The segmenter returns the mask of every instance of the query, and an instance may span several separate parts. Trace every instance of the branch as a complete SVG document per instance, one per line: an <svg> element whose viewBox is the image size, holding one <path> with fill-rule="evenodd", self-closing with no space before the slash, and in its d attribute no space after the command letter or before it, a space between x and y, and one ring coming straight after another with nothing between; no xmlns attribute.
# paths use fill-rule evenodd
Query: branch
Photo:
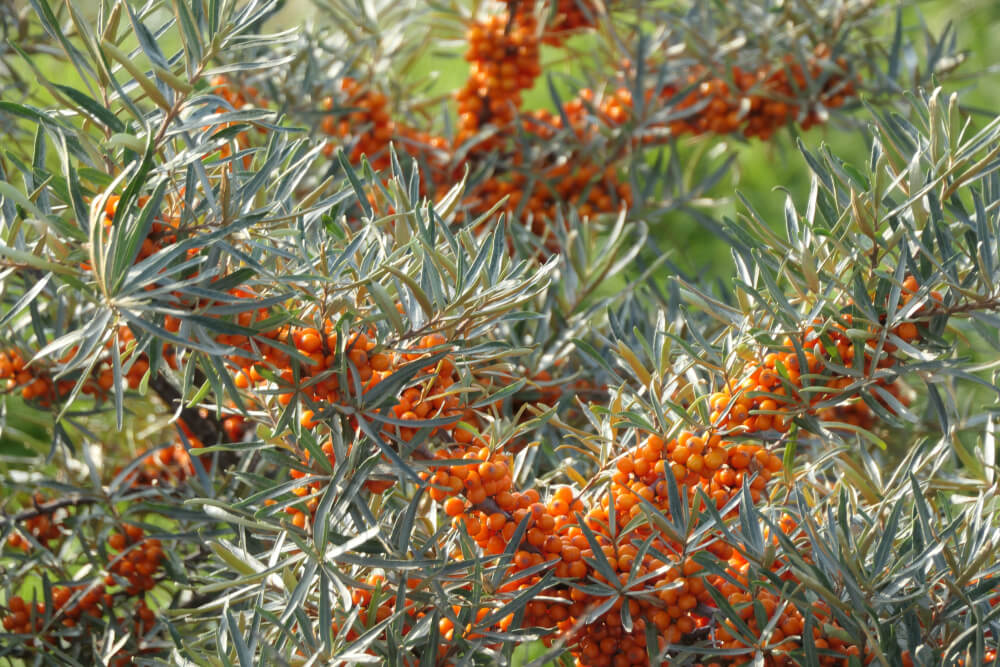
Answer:
<svg viewBox="0 0 1000 667"><path fill-rule="evenodd" d="M63 498L42 503L35 502L33 509L25 510L9 516L5 518L5 521L11 523L17 523L40 516L50 514L62 508L87 505L97 503L98 499L92 497L74 496Z"/></svg>
<svg viewBox="0 0 1000 667"><path fill-rule="evenodd" d="M206 446L214 445L220 442L222 430L218 421L210 416L203 416L200 410L185 406L180 409L181 418L194 435ZM176 409L177 405L183 403L183 396L162 373L158 374L150 379L149 385L166 404L172 409Z"/></svg>

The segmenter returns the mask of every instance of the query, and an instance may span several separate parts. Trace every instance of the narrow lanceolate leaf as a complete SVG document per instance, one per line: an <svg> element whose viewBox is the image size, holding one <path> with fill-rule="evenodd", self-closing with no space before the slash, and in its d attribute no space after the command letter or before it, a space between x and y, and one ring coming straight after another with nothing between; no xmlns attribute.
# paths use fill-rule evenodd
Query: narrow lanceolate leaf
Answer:
<svg viewBox="0 0 1000 667"><path fill-rule="evenodd" d="M893 508L889 517L880 536L878 546L873 557L871 570L873 574L877 576L887 565L894 546L898 528L903 509L902 503L896 503Z"/></svg>
<svg viewBox="0 0 1000 667"><path fill-rule="evenodd" d="M0 320L0 328L5 327L29 305L35 300L48 284L52 276L50 272L24 292L14 305L10 307Z"/></svg>
<svg viewBox="0 0 1000 667"><path fill-rule="evenodd" d="M154 82L149 78L137 67L129 56L120 50L110 42L104 39L101 43L101 48L123 67L133 78L152 101L165 111L170 111L170 103L158 88Z"/></svg>
<svg viewBox="0 0 1000 667"><path fill-rule="evenodd" d="M251 652L243 636L240 628L230 608L225 610L227 625L227 631L235 646L240 666L243 667L252 667L255 663Z"/></svg>

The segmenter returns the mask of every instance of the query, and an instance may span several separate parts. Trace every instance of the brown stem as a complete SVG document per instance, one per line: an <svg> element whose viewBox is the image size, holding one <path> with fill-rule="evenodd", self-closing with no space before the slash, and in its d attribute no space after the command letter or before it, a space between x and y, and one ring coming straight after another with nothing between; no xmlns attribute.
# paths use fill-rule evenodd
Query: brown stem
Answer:
<svg viewBox="0 0 1000 667"><path fill-rule="evenodd" d="M209 416L203 416L200 410L186 406L181 408L180 413L181 418L194 435L206 446L210 446L219 442L222 431L221 426L218 421ZM177 404L183 404L183 398L180 393L161 372L150 379L149 385L166 404L172 409L176 409Z"/></svg>
<svg viewBox="0 0 1000 667"><path fill-rule="evenodd" d="M74 496L63 498L42 503L35 502L34 507L31 509L22 511L7 517L7 521L14 523L18 523L26 520L53 513L59 509L66 507L73 507L87 505L97 503L98 499L92 497Z"/></svg>
<svg viewBox="0 0 1000 667"><path fill-rule="evenodd" d="M933 304L929 312L919 312L915 315L922 318L935 315L942 314L949 316L969 313L979 311L1000 309L1000 298L994 298L981 301L967 301L963 303L957 303L951 306L944 306Z"/></svg>

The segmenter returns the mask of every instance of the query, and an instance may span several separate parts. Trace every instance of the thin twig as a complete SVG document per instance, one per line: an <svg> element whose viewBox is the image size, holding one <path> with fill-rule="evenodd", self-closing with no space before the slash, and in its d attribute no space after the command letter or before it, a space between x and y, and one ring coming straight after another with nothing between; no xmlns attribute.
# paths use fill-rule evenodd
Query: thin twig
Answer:
<svg viewBox="0 0 1000 667"><path fill-rule="evenodd" d="M25 510L9 516L5 518L5 522L12 523L18 523L41 516L51 514L62 508L69 507L74 507L93 504L100 502L98 498L79 496L71 496L42 503L35 502L33 509Z"/></svg>

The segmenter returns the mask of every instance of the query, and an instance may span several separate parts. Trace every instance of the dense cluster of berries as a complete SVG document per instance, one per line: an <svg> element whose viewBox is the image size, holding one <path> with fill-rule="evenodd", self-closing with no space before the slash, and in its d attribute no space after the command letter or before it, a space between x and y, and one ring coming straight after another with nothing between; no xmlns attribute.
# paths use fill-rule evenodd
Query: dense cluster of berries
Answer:
<svg viewBox="0 0 1000 667"><path fill-rule="evenodd" d="M164 553L159 540L144 537L145 531L140 527L133 524L127 524L122 532L111 534L108 543L110 548L118 553L110 563L110 570L105 579L106 585L114 585L122 580L128 584L122 584L129 596L136 596L155 587L156 582L153 576L160 566Z"/></svg>
<svg viewBox="0 0 1000 667"><path fill-rule="evenodd" d="M30 603L20 596L13 596L8 600L6 614L1 611L3 629L10 634L30 635L24 641L24 646L33 647L37 640L50 644L58 642L56 628L75 628L86 616L101 622L108 616L114 617L114 610L121 608L121 601L107 591L105 584L93 583L65 586L56 586L51 589L52 609L44 602ZM154 627L156 620L155 612L150 609L143 598L138 598L133 609L135 638L143 637ZM119 649L111 663L117 667L132 664L134 654L155 652L153 649L136 646L124 647ZM139 593L129 592L130 597Z"/></svg>
<svg viewBox="0 0 1000 667"><path fill-rule="evenodd" d="M571 635L570 648L583 665L610 665L613 657L635 655L637 664L647 664L644 620L626 632L621 624L621 604L629 604L633 618L654 621L664 645L677 642L698 627L704 627L709 619L693 610L712 603L701 568L688 555L662 561L651 554L683 554L684 545L675 543L636 519L653 507L670 515L670 486L664 479L668 473L681 485L687 484L692 502L696 488L707 489L720 507L738 491L745 475L757 499L773 471L781 468L781 459L759 445L727 443L716 435L706 440L685 432L669 443L654 434L620 458L608 492L599 496L589 510L570 487L559 487L546 503L533 488L520 493L512 488L512 463L508 456L485 445L472 448L458 446L436 453L436 460L479 462L432 467L423 477L431 484L430 494L488 555L503 555L520 526L524 534L513 556L509 578L514 591L536 585L549 567L561 582L546 591L547 600L530 603L524 625L550 627L554 632L569 633L589 610L611 601L611 606L599 622ZM582 588L595 582L616 588L645 592L654 596L595 594ZM723 560L732 556L733 549L720 540L706 547ZM639 549L652 535L654 547L640 556ZM498 628L505 629L512 619L498 621Z"/></svg>
<svg viewBox="0 0 1000 667"><path fill-rule="evenodd" d="M844 391L856 381L849 376L821 375L829 363L851 368L856 348L843 327L837 325L824 328L809 327L797 344L787 336L781 349L768 353L737 386L714 393L710 399L711 419L729 430L741 429L745 432L773 430L783 434L789 427L789 417L807 408L819 406L821 416L855 413L860 421L864 419L861 399L844 395ZM890 355L884 354L874 365L879 368L887 368L896 362ZM891 389L899 395L898 387L879 378L874 384ZM864 361L864 371L867 377L873 370L870 358ZM809 380L813 376L824 379L825 384ZM835 355L826 347L825 342L831 342ZM847 313L844 317L849 323L852 318ZM810 392L800 391L806 387L812 387Z"/></svg>
<svg viewBox="0 0 1000 667"><path fill-rule="evenodd" d="M20 596L8 597L5 610L0 606L0 619L5 633L31 635L23 640L25 647L35 647L38 642L55 647L66 640L61 629L74 628L86 618L103 625L110 618L132 635L132 639L117 652L111 664L120 665L134 664L133 657L141 653L156 652L154 648L143 646L141 638L151 631L156 623L156 613L146 604L145 593L155 588L158 582L157 573L162 567L164 553L160 540L147 537L144 530L137 525L125 524L121 531L112 533L108 540L109 550L104 577L51 588L51 606L45 601L30 603ZM60 522L72 508L49 509L43 496L36 494L34 500L36 511L21 519L9 539L8 544L15 548L27 550L31 544L21 533L27 533L44 545L63 536ZM127 611L124 619L117 617L121 611Z"/></svg>
<svg viewBox="0 0 1000 667"><path fill-rule="evenodd" d="M825 73L820 64L830 54L827 47L819 46L807 68L789 60L779 69L760 68L752 74L734 66L731 84L704 71L692 71L684 84L666 85L660 94L662 102L673 101L679 113L665 125L652 124L637 137L640 144L654 143L685 134L742 132L745 136L768 139L775 130L795 120L805 129L820 121L820 107L836 108L854 93L854 86L846 73L847 61L838 58L833 73ZM520 219L531 222L533 232L553 244L545 222L555 219L558 207L569 203L583 218L629 208L632 203L631 187L620 180L614 164L596 166L583 155L546 156L527 165L521 152L513 152L510 168L501 176L488 177L469 193L467 204L472 214L479 214L504 196L509 197L507 209ZM588 88L563 105L561 113L539 110L521 113L519 86L526 87L533 68L509 59L503 64L509 78L489 77L484 79L513 94L489 96L489 89L481 84L483 71L493 71L485 64L474 65L470 81L458 94L460 117L459 144L479 134L488 122L502 131L489 134L482 148L497 149L507 144L503 136L513 136L512 127L518 123L523 131L518 140L534 136L540 143L549 141L558 133L569 130L581 144L597 136L603 126L617 127L633 121L634 101L630 89L620 88L600 97ZM504 25L517 25L522 15L517 13L513 21L493 16L485 26L471 28L469 59L495 57L496 52L474 46ZM803 110L795 100L813 83L822 87L809 108ZM679 101L675 99L686 86L692 88ZM648 91L645 102L650 107L653 91Z"/></svg>
<svg viewBox="0 0 1000 667"><path fill-rule="evenodd" d="M418 157L426 171L420 187L453 183L461 174L460 165L490 156L504 166L471 183L461 210L468 216L479 216L507 195L507 212L530 225L552 251L557 249L550 226L564 206L573 207L584 218L617 212L632 205L631 187L619 177L617 165L631 152L627 145L596 164L586 142L635 120L632 93L622 86L600 96L585 88L557 113L544 110L524 111L522 93L535 85L541 73L540 44L562 45L568 34L591 27L610 4L579 0L543 2L503 0L498 12L469 24L465 57L471 67L468 80L455 94L458 113L455 136L451 139L431 134L394 119L387 96L352 78L342 79L340 92L322 101L322 131L351 145L349 160L356 163L364 154L377 171L389 167L388 145L393 141ZM646 92L646 109L670 104L678 111L665 123L645 123L635 142L652 145L684 134L735 133L765 139L790 121L807 128L823 120L823 110L838 107L857 93L846 59L832 57L829 46L820 44L804 65L787 56L779 66L762 65L753 70L735 65L725 76L700 66L661 87L654 100L652 90ZM580 144L553 155L551 138L564 131L577 138ZM330 142L325 149L330 156L336 145Z"/></svg>
<svg viewBox="0 0 1000 667"><path fill-rule="evenodd" d="M101 584L62 586L53 587L51 592L53 607L51 616L63 627L74 627L83 614L96 618L103 617L103 610L112 608L112 597ZM38 635L46 628L47 607L44 602L29 603L20 596L12 596L7 603L8 612L4 617L3 626L6 631L15 634ZM28 645L33 645L33 639L28 639Z"/></svg>
<svg viewBox="0 0 1000 667"><path fill-rule="evenodd" d="M32 606L19 596L13 596L7 603L8 611L3 620L3 626L6 631L15 634L33 634L41 631L44 624L45 606L43 602Z"/></svg>
<svg viewBox="0 0 1000 667"><path fill-rule="evenodd" d="M347 76L341 83L341 91L343 98L341 105L352 110L341 118L329 113L324 115L321 124L322 131L328 135L347 140L353 147L349 156L352 163L357 163L363 154L367 156L374 169L381 170L389 165L389 157L385 149L389 143L397 138L397 132L402 128L397 126L389 111L387 98L384 94L364 89L359 82ZM331 96L323 100L323 110L332 111L338 103ZM336 143L330 142L324 148L327 155L331 155Z"/></svg>
<svg viewBox="0 0 1000 667"><path fill-rule="evenodd" d="M6 380L4 389L8 392L20 389L21 396L26 400L36 400L43 406L49 405L56 395L57 390L62 395L72 390L73 382L60 382L56 388L47 372L41 370L34 366L30 368L20 350L12 347L0 352L0 381Z"/></svg>
<svg viewBox="0 0 1000 667"><path fill-rule="evenodd" d="M217 75L211 79L210 84L214 93L224 99L236 109L241 109L248 105L259 107L264 107L268 106L268 101L255 86L235 86L225 75Z"/></svg>
<svg viewBox="0 0 1000 667"><path fill-rule="evenodd" d="M449 167L450 143L442 137L431 134L394 119L390 113L389 100L383 93L370 90L356 79L346 77L341 82L339 95L326 97L321 104L323 116L319 127L323 133L338 140L326 142L323 148L324 155L331 157L338 146L345 142L351 148L347 158L356 165L363 155L376 171L386 170L391 164L389 145L393 142L409 154L419 155L432 174L432 178L420 180L420 193L426 195L428 182L444 183L454 179L459 172ZM370 196L370 201L375 207L375 200Z"/></svg>
<svg viewBox="0 0 1000 667"><path fill-rule="evenodd" d="M347 334L342 342L332 320L327 320L321 328L284 326L263 334L263 338L274 342L260 344L261 359L240 368L234 377L236 386L251 392L259 388L267 392L277 392L277 403L288 405L297 393L305 407L301 414L301 428L312 430L336 412L330 406L351 404L404 366L445 350L448 341L440 333L423 336L414 349L407 351L380 349L372 331ZM454 386L458 379L451 357L447 355L420 369L413 380L395 396L378 428L403 446L414 438L426 419L448 419L447 424L428 427L432 436L446 431L461 440L472 436L456 426L461 420L475 425L478 419L472 411L464 409ZM306 511L311 513L315 510L322 484L314 475L301 470L291 470L292 478L306 480L294 492L303 498ZM305 512L295 506L284 509L291 515L295 525L304 526L307 520ZM371 492L379 492L390 486L392 482L372 479L365 484ZM332 442L328 441L322 447L330 465L336 463ZM303 466L322 474L305 450L302 459ZM309 363L300 363L286 350L290 346ZM359 429L358 418L351 416L352 428ZM374 423L378 419L374 414L361 417ZM248 360L234 357L234 361Z"/></svg>
<svg viewBox="0 0 1000 667"><path fill-rule="evenodd" d="M205 445L198 437L194 435L184 422L180 420L179 424L185 438L178 436L171 445L152 452L144 451L139 454L143 459L129 475L130 485L135 488L174 486L193 476L195 471L190 450L201 449ZM227 428L227 433L242 435L242 422L239 427ZM230 442L238 441L239 437L230 437ZM242 419L235 417L229 419ZM239 428L238 434L235 428Z"/></svg>
<svg viewBox="0 0 1000 667"><path fill-rule="evenodd" d="M232 361L246 363L235 375L236 386L243 389L253 389L269 382L267 374L278 379L273 388L279 391L277 401L287 406L298 392L309 403L321 409L323 404L338 404L352 400L359 389L362 394L367 393L405 364L418 360L446 344L446 339L440 334L427 335L421 339L417 350L410 352L380 351L372 331L353 333L346 336L342 346L333 320L325 320L322 331L316 328L284 326L261 334L263 338L274 342L259 344L261 359L251 362L245 357L232 357ZM422 369L423 382L410 387L398 397L398 401L392 408L395 417L401 420L418 422L428 418L451 417L457 422L461 415L458 398L448 391L457 379L451 360L447 356L434 364ZM410 440L419 428L419 424L409 427L385 423L382 428L404 441ZM322 415L311 411L303 414L303 426L310 429ZM300 362L289 353L287 346L293 346L296 352L308 361Z"/></svg>
<svg viewBox="0 0 1000 667"><path fill-rule="evenodd" d="M895 353L898 347L890 341L885 344L881 356L874 360L872 353L853 341L848 334L854 318L849 312L841 316L843 323L823 326L818 321L797 340L786 337L781 348L766 354L739 384L711 395L710 402L712 423L727 429L748 432L772 429L782 434L789 429L789 417L806 409L813 411L824 421L869 427L875 424L875 417L870 406L858 396L859 378L835 373L836 368L860 368L865 378L870 378L875 370L892 367L898 363ZM872 399L890 413L894 413L893 402L905 405L908 401L899 382L880 377L866 381ZM917 340L921 335L915 322L909 319L893 327L891 332L907 343ZM919 287L915 277L909 276L903 281L901 299L904 305L914 297ZM933 306L925 303L912 317L919 318L928 314ZM932 290L928 295L932 304L940 304L943 296ZM860 351L863 357L858 364L854 358Z"/></svg>
<svg viewBox="0 0 1000 667"><path fill-rule="evenodd" d="M101 619L115 610L115 598L105 591L105 586L101 584L81 585L57 586L51 589L52 607L50 611L45 602L30 603L20 596L12 596L7 603L7 613L3 615L2 627L5 631L14 635L31 635L24 640L24 646L33 647L38 639L51 645L57 642L55 627L74 628L86 617ZM139 599L134 608L135 624L135 637L142 637L152 629L156 620L155 612L147 606L145 600ZM134 664L134 655L155 652L155 649L123 646L116 653L110 664L119 667Z"/></svg>
<svg viewBox="0 0 1000 667"><path fill-rule="evenodd" d="M487 124L501 131L510 127L522 106L521 92L532 87L541 70L537 24L532 15L520 16L515 21L506 15L499 14L488 17L485 22L473 24L467 32L468 51L465 56L470 65L470 76L465 85L456 94L459 114L456 144L462 145L474 138ZM495 136L480 141L475 150L479 151L497 148L501 145L501 137Z"/></svg>
<svg viewBox="0 0 1000 667"><path fill-rule="evenodd" d="M332 370L338 367L338 336L329 320L321 331L310 327L284 327L266 337L292 346L301 354L313 360L310 367L300 366L297 378L289 367L292 357L274 347L262 346L263 361L239 369L235 381L237 386L251 391L257 388L277 393L279 403L287 405L298 391L304 404L312 407L301 411L300 427L313 431L335 411L327 409L331 403L347 404L356 398L357 388L366 393L404 366L447 350L448 340L441 334L427 334L410 350L380 351L373 332L349 334L342 353L351 362L343 369L350 382L344 384ZM434 362L422 367L388 405L388 417L394 421L382 421L378 428L405 448L423 427L435 441L451 441L461 448L474 446L474 430L482 424L476 412L468 408L468 388L457 388L458 375L450 355L446 354ZM283 508L295 526L303 528L316 509L330 469L337 465L333 442L328 439L320 445L327 465L314 461L308 449L302 449L301 467L290 470L290 476L303 482L292 491L303 502ZM554 382L549 371L540 371L533 378L539 390L529 392L532 401L554 406L564 389ZM488 479L481 490L473 492L473 499L481 492L494 495L498 485L510 488L512 481L509 474L494 481ZM364 486L371 493L380 493L393 485L393 480L376 478L367 479ZM483 377L481 391L488 393L498 378ZM443 501L440 489L431 489L431 497ZM447 422L424 427L423 422L434 419ZM587 380L579 380L574 386L581 388L591 387ZM478 478L474 471L466 481L473 486ZM514 395L515 407L529 399ZM463 451L447 451L452 458L461 458ZM358 429L357 417L348 420L352 428ZM269 382L268 377L281 379L280 385ZM490 536L484 534L482 546L486 546ZM499 411L503 404L500 400L493 407Z"/></svg>
<svg viewBox="0 0 1000 667"><path fill-rule="evenodd" d="M866 356L860 365L867 375L898 362L890 352L875 360L872 349L847 338L850 316L845 324L815 325L784 341L784 346L761 356L740 380L708 397L711 422L702 429L685 429L668 439L651 433L615 459L608 486L600 494L584 496L569 487L558 487L546 502L535 489L516 490L511 455L462 429L452 431L453 445L435 452L422 476L434 501L439 503L458 531L467 534L487 556L510 558L502 595L516 593L538 584L549 570L556 577L543 594L526 606L521 626L549 628L548 643L562 636L580 666L648 665L646 631L651 626L662 650L679 645L706 645L732 653L706 661L706 665L742 664L751 653L762 652L768 665L791 665L801 649L807 613L815 617L814 640L823 665L846 665L854 656L869 657L868 648L845 642L829 609L818 603L805 611L750 579L750 567L741 554L745 546L714 528L693 542L643 518L655 512L675 518L677 498L688 505L689 516L704 516L705 500L722 509L746 487L754 502L766 502L767 481L784 466L777 444L796 416L808 413L820 416L831 407L860 414L859 386L836 369L855 366L853 354ZM474 623L459 629L446 617L438 628L444 637L480 637L484 632L509 629L515 620L509 615L487 627ZM722 596L739 614L745 628L718 621L714 593ZM726 576L711 574L702 567L702 551L722 563ZM794 579L781 557L774 559L774 576ZM798 524L785 514L779 525L794 540ZM597 607L605 610L596 621L583 624L580 620ZM909 277L904 285L904 300L916 293L917 285ZM627 605L632 626L623 625L623 605ZM894 328L901 337L908 332L902 323Z"/></svg>
<svg viewBox="0 0 1000 667"><path fill-rule="evenodd" d="M501 0L507 7L507 11L513 14L519 20L541 13L546 20L542 30L542 41L552 46L561 46L567 37L578 31L593 27L599 16L600 5L593 0L540 0L536 2L532 0ZM613 0L599 4L606 6L614 4Z"/></svg>
<svg viewBox="0 0 1000 667"><path fill-rule="evenodd" d="M455 94L458 108L457 133L452 141L419 131L392 118L385 95L366 88L353 79L343 79L341 100L325 99L324 133L351 141L353 162L365 154L377 170L389 166L388 145L393 140L422 157L421 162L434 173L424 175L430 183L454 181L453 151L461 149L462 161L498 154L506 168L473 183L463 203L466 214L473 216L483 213L502 197L508 196L507 211L525 222L555 250L551 225L562 206L571 205L583 217L616 212L633 204L631 188L618 176L615 159L596 165L583 150L554 155L544 148L557 133L570 130L581 142L594 138L606 127L619 127L634 120L632 93L625 87L597 97L590 89L564 104L560 113L522 110L522 92L533 87L541 72L539 45L544 42L559 46L570 32L592 27L599 14L597 4L578 0L560 0L553 6L544 2L541 12L534 2L507 2L506 9L470 25L467 31L469 78ZM689 72L684 80L665 85L654 101L650 90L646 95L647 108L664 103L675 105L678 112L670 122L649 125L639 135L639 143L655 143L684 134L733 133L767 139L775 130L792 121L806 128L822 120L822 109L838 107L855 94L854 82L844 58L832 59L828 45L819 45L805 66L787 57L778 67L763 66L751 71L735 65L727 78L715 75L703 67ZM337 106L352 109L345 117L328 113ZM616 159L624 158L628 151L623 149Z"/></svg>
<svg viewBox="0 0 1000 667"><path fill-rule="evenodd" d="M765 140L784 125L794 121L805 130L821 121L820 108L838 108L856 94L854 80L849 76L847 60L843 58L827 63L830 47L819 45L805 68L788 57L780 68L761 67L751 73L733 65L729 79L715 76L703 68L691 71L683 81L663 86L658 98L660 104L671 104L676 111L673 119L665 123L650 123L635 137L638 143L648 144L687 134L729 134L735 132ZM534 133L543 139L550 139L560 130L570 130L580 142L595 137L602 125L617 127L634 121L635 101L631 90L621 87L600 95L589 89L583 89L576 98L564 103L562 114L539 110L526 114L522 121L525 131ZM802 91L808 90L811 85L819 88L806 107L802 106ZM653 90L647 90L644 101L647 109L654 105Z"/></svg>
<svg viewBox="0 0 1000 667"><path fill-rule="evenodd" d="M470 196L466 202L472 215L478 215L490 210L492 203L507 197L507 211L529 224L533 233L546 241L547 247L553 251L558 250L551 226L558 216L558 211L568 204L584 219L597 215L627 209L631 206L633 200L631 186L620 179L615 168L611 166L602 169L592 164L562 160L550 167L542 167L537 171L516 170L499 177L486 179Z"/></svg>
<svg viewBox="0 0 1000 667"><path fill-rule="evenodd" d="M855 85L848 72L848 63L843 57L829 62L830 50L827 45L818 45L805 67L788 55L778 67L763 67L750 71L734 65L728 80L711 76L707 71L692 71L682 87L668 86L663 93L667 97L675 97L686 86L693 87L676 106L680 110L691 109L693 113L683 115L670 125L671 133L677 135L686 133L701 134L707 133L724 134L739 132L745 136L767 140L775 131L793 121L806 130L822 121L821 108L838 108L856 94ZM811 106L802 107L802 93L812 87L820 88L810 98Z"/></svg>
<svg viewBox="0 0 1000 667"><path fill-rule="evenodd" d="M797 664L791 656L792 652L799 650L807 612L815 618L819 627L814 630L814 645L820 654L818 665L849 665L850 658L862 654L859 647L844 641L837 634L821 629L836 626L826 605L818 602L805 612L784 601L772 592L761 588L753 593L747 575L748 567L744 564L731 565L727 572L727 578L713 576L711 583L739 613L740 619L759 644L749 643L745 631L733 621L725 620L716 628L715 633L721 649L735 651L746 655L748 650L760 649L768 655L768 665L792 665ZM742 560L736 555L731 561L738 563ZM723 661L713 663L721 665Z"/></svg>
<svg viewBox="0 0 1000 667"><path fill-rule="evenodd" d="M630 187L621 181L614 165L598 165L580 155L544 155L528 159L518 142L529 134L518 134L518 125L529 131L542 118L549 122L538 139L561 123L561 116L544 112L527 117L528 121L519 122L522 112L521 92L531 88L541 73L539 49L540 33L558 42L561 27L550 33L547 28L558 25L560 14L541 32L530 3L522 3L517 12L496 14L470 27L467 36L469 47L465 57L470 63L470 76L465 86L456 93L459 115L456 145L475 144L466 147L472 156L496 150L507 156L509 164L502 174L496 173L478 183L467 195L465 203L469 215L476 216L486 212L494 203L507 197L507 212L530 225L533 233L543 239L550 251L558 251L554 230L549 228L564 205L573 206L583 218L628 208L633 201ZM566 113L582 116L583 108L571 109Z"/></svg>
<svg viewBox="0 0 1000 667"><path fill-rule="evenodd" d="M7 379L7 392L19 388L23 400L36 402L41 407L50 407L57 399L70 395L77 382L76 378L68 377L54 381L47 364L43 362L28 365L19 350L12 348L0 353L0 380ZM148 356L143 353L131 358L135 335L127 325L118 328L118 348L120 357L123 361L122 378L125 385L132 390L138 389L149 368ZM102 400L106 398L114 383L114 375L110 350L114 341L108 340L104 346L109 352L95 364L91 373L85 380L80 393ZM176 367L175 352L170 345L164 344L162 350L163 360L172 367ZM61 360L70 361L79 349L75 345Z"/></svg>
<svg viewBox="0 0 1000 667"><path fill-rule="evenodd" d="M35 506L39 508L38 513L28 517L24 520L22 525L13 531L8 538L8 544L11 548L20 549L26 551L30 549L31 544L25 535L29 535L36 541L43 545L48 546L50 542L60 539L63 535L61 522L56 511L42 511L41 508L46 501L44 496L36 493L33 498Z"/></svg>

